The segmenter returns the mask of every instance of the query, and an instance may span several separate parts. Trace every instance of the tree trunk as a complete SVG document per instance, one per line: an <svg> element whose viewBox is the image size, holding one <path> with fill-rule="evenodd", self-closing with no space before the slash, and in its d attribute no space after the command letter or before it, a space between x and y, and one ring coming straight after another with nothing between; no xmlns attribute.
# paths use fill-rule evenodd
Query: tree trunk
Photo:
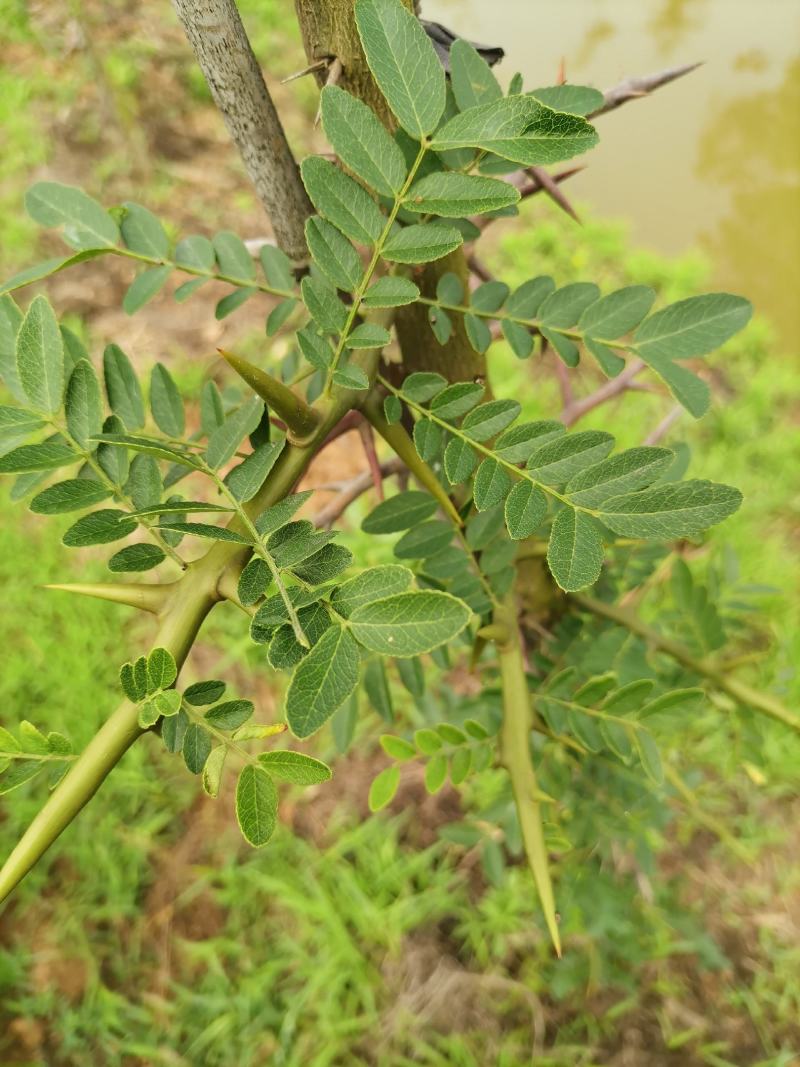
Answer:
<svg viewBox="0 0 800 1067"><path fill-rule="evenodd" d="M278 246L296 263L307 260L304 223L313 212L279 118L233 0L172 0L177 14L230 134L240 153L259 197L270 219Z"/></svg>
<svg viewBox="0 0 800 1067"><path fill-rule="evenodd" d="M396 125L368 68L355 24L353 0L295 0L298 21L309 63L336 57L342 62L342 70L338 84L368 104L389 128ZM435 370L452 381L487 377L485 358L473 350L466 337L462 316L454 316L452 337L441 347L432 335L425 305L414 304L397 310L395 320L403 361L397 377L401 378L412 371ZM434 296L438 279L448 271L457 274L467 289L469 274L464 253L461 249L414 272L413 277L425 296ZM315 74L320 85L325 84L326 74L324 69ZM406 6L413 10L412 0L404 0Z"/></svg>

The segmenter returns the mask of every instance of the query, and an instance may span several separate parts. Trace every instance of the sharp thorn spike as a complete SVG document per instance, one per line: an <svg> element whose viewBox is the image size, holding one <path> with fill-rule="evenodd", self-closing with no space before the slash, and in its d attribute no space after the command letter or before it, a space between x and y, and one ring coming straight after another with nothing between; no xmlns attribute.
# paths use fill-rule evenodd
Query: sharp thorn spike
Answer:
<svg viewBox="0 0 800 1067"><path fill-rule="evenodd" d="M265 402L285 423L289 432L289 437L297 443L306 441L313 436L319 426L320 418L317 412L283 383L241 357L219 348L219 353L236 372Z"/></svg>
<svg viewBox="0 0 800 1067"><path fill-rule="evenodd" d="M45 589L67 592L126 605L158 615L162 611L170 595L170 585L161 585L122 583L58 583L43 585Z"/></svg>

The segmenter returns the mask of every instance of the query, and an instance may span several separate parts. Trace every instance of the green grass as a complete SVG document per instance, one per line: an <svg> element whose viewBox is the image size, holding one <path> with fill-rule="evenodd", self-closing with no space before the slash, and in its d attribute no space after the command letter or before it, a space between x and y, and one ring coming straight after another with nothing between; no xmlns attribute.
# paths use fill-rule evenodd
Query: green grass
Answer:
<svg viewBox="0 0 800 1067"><path fill-rule="evenodd" d="M600 1067L625 1046L642 1064L789 1067L798 1049L800 951L791 905L800 887L791 841L800 742L781 728L720 703L683 725L674 749L691 755L697 807L609 797L604 780L567 784L561 814L564 832L597 845L558 857L559 904L568 952L560 964L552 960L527 869L516 863L483 866L469 847L438 840L431 828L459 817L447 798L433 802L411 780L401 815L365 818L368 780L380 766L374 718L360 727L354 753L338 765L334 805L325 786L307 803L287 794L282 828L266 850L254 853L240 843L229 797L202 799L195 781L150 738L137 745L2 913L0 1058L10 1065L213 1065L523 1067L537 1048L537 1067ZM797 703L800 642L797 544L800 443L793 427L800 391L798 365L776 351L769 325L758 321L713 360L718 399L702 424L683 417L669 437L692 445L694 473L741 485L747 502L691 564L699 580L733 548L743 582L775 586L736 652L764 651L741 675ZM118 700L117 665L147 642L150 624L120 609L39 589L42 583L103 577L100 556L70 555L57 541L68 519L39 522L4 492L0 499L0 624L2 721L26 718L84 744ZM55 157L48 118L81 98L91 81L90 57L81 53L51 76L55 46L27 17L21 3L0 3L17 60L0 78L4 154L0 166L0 239L6 271L29 261L34 230L17 208L30 173ZM665 302L702 289L708 268L696 253L672 262L631 248L622 226L590 219L579 229L540 202L530 208L528 229L506 234L486 256L509 281L547 270L560 281L589 276L605 287L635 281L654 285ZM130 194L168 214L182 180L169 161L131 176L130 161L90 110L82 109L71 132L79 149L68 161L91 191ZM101 52L114 120L130 132L144 114L165 42L128 35ZM233 610L214 615L199 650L204 664L234 671L241 694L276 699L261 650L250 645ZM285 5L248 2L242 6L261 59L288 75L295 30ZM523 398L528 415L552 414L558 398L552 376L497 349L498 392ZM639 442L666 410L662 397L636 393L588 418L584 425L610 427L625 446ZM252 198L243 180L190 206L196 228L208 231L237 204L252 216ZM31 785L3 800L0 851L5 853L42 802L41 786ZM466 815L508 804L504 775L488 770L466 790ZM190 93L164 105L209 120L208 96L189 67L178 67L178 83ZM387 547L353 532L365 503L354 510L347 542L364 562L382 562ZM706 813L724 822L751 860L740 861L705 826ZM198 355L173 352L182 383L200 385L203 364ZM304 82L289 124L297 133L314 110L312 86ZM396 703L403 721L424 722L426 711L402 695ZM655 589L649 610L674 610L669 585ZM90 6L82 17L100 32L99 12Z"/></svg>

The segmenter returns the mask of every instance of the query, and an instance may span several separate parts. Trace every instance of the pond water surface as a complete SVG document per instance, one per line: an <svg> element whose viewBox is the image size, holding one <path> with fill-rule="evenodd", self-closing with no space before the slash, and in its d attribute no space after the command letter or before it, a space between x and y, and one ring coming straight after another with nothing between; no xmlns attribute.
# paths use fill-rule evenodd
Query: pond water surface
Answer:
<svg viewBox="0 0 800 1067"><path fill-rule="evenodd" d="M601 143L587 158L588 170L569 181L570 197L589 203L603 216L628 219L633 242L671 255L700 247L713 263L715 284L749 297L777 326L784 351L797 353L800 330L800 2L796 0L424 0L422 16L443 22L465 37L505 47L506 57L496 72L504 84L517 69L524 74L526 87L554 83L562 56L568 81L605 88L629 76L703 59L703 67L645 100L631 102L599 120Z"/></svg>

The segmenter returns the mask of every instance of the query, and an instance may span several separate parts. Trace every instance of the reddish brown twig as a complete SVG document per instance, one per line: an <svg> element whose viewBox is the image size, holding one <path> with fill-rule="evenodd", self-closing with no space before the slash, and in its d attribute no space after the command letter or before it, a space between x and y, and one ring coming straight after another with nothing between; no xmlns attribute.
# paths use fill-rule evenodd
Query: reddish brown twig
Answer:
<svg viewBox="0 0 800 1067"><path fill-rule="evenodd" d="M649 445L654 445L661 441L680 417L683 413L683 408L679 405L675 405L667 414L648 436L645 439L644 444Z"/></svg>
<svg viewBox="0 0 800 1067"><path fill-rule="evenodd" d="M362 420L358 427L359 432L373 482L379 501L383 501L384 497L380 462L377 455L372 427L366 420Z"/></svg>
<svg viewBox="0 0 800 1067"><path fill-rule="evenodd" d="M356 499L369 490L374 485L374 476L372 470L365 470L342 484L334 499L317 513L313 520L316 526L321 528L330 527ZM379 465L379 471L381 480L394 474L400 473L406 469L399 457L393 457Z"/></svg>
<svg viewBox="0 0 800 1067"><path fill-rule="evenodd" d="M471 273L477 277L481 282L486 282L494 279L493 274L483 262L475 253L471 253L467 258L467 264Z"/></svg>
<svg viewBox="0 0 800 1067"><path fill-rule="evenodd" d="M583 398L566 404L560 415L560 419L568 428L581 418L602 404L632 388L633 379L644 369L645 363L637 358L627 365L620 374L606 382L594 392Z"/></svg>

